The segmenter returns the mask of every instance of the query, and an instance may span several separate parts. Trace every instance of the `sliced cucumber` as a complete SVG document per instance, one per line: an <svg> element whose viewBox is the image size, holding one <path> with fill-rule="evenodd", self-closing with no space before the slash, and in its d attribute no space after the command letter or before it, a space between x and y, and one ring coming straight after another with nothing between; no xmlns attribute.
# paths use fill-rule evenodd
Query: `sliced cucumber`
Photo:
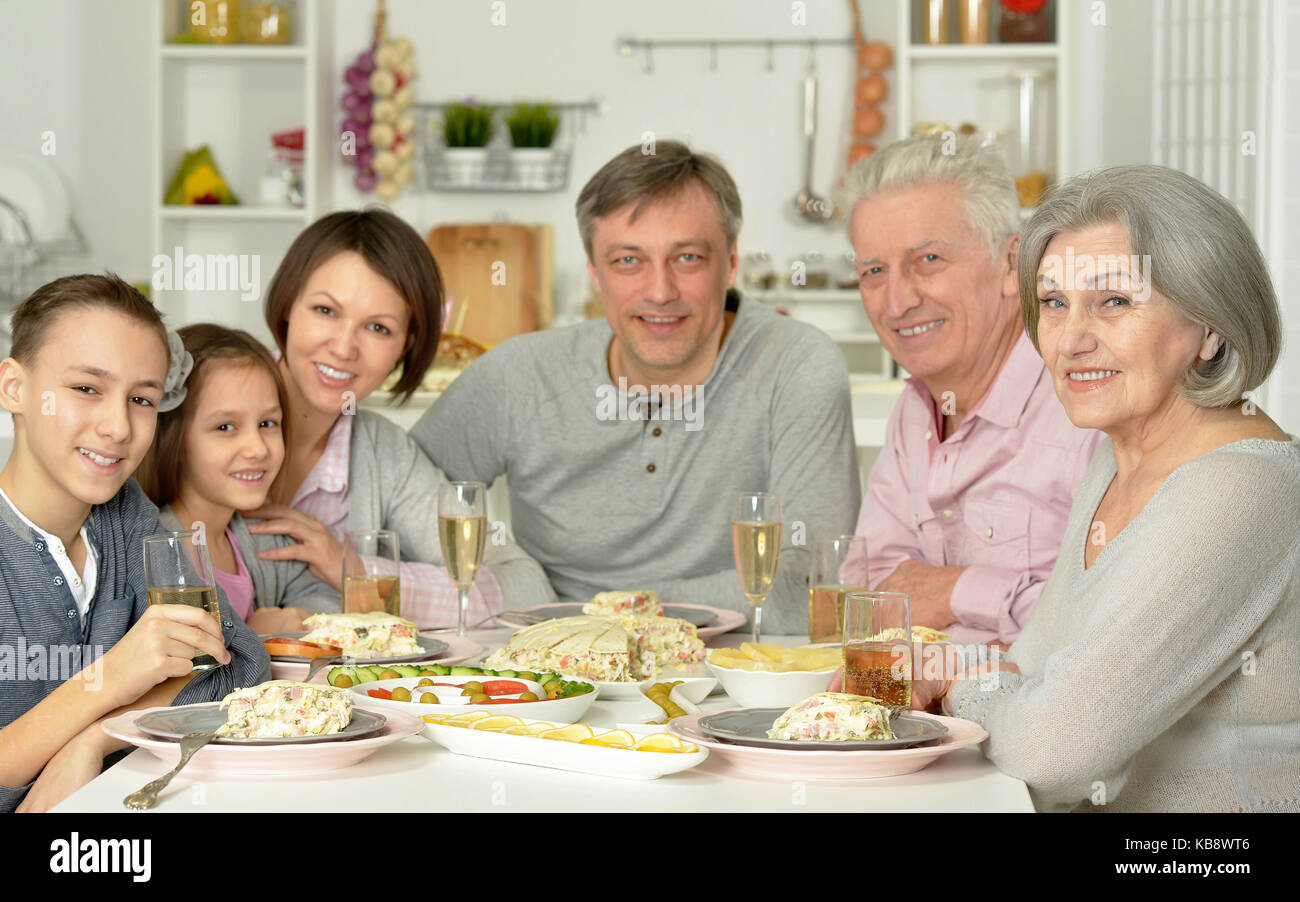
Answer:
<svg viewBox="0 0 1300 902"><path fill-rule="evenodd" d="M360 667L350 668L353 672L349 675L351 675L355 683L363 683L372 682L377 680L377 675L371 673L369 667Z"/></svg>
<svg viewBox="0 0 1300 902"><path fill-rule="evenodd" d="M444 676L450 675L452 668L447 665L434 664L427 667L426 668L434 671L437 675Z"/></svg>
<svg viewBox="0 0 1300 902"><path fill-rule="evenodd" d="M420 668L413 665L394 665L392 669L397 671L406 677L412 677L419 676Z"/></svg>
<svg viewBox="0 0 1300 902"><path fill-rule="evenodd" d="M519 675L513 670L505 669L507 670L499 670L494 673L497 677L510 679L511 678L515 678Z"/></svg>
<svg viewBox="0 0 1300 902"><path fill-rule="evenodd" d="M462 666L453 666L450 670L450 675L455 675L459 676L466 675L480 675L481 673L480 669L472 667Z"/></svg>
<svg viewBox="0 0 1300 902"><path fill-rule="evenodd" d="M539 683L539 685L545 686L549 682L559 679L559 675L554 673L544 673L537 676L535 681Z"/></svg>

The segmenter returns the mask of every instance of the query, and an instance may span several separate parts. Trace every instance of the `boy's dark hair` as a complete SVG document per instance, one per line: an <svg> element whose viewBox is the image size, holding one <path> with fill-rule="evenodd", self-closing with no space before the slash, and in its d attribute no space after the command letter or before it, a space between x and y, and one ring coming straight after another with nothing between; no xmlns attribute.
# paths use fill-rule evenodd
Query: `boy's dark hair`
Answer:
<svg viewBox="0 0 1300 902"><path fill-rule="evenodd" d="M135 478L152 501L160 507L172 503L178 496L184 473L184 433L193 417L198 397L214 363L233 363L238 365L259 366L270 374L275 384L281 411L281 430L286 450L289 446L288 399L286 386L274 359L262 343L245 331L230 329L216 324L200 323L181 328L178 333L195 361L186 383L187 395L180 407L159 414L155 440L135 474ZM282 467L276 482L284 472Z"/></svg>
<svg viewBox="0 0 1300 902"><path fill-rule="evenodd" d="M61 277L38 288L15 309L11 321L12 342L10 356L25 366L31 365L44 343L49 329L60 314L68 310L102 308L113 310L154 329L163 345L165 354L169 357L167 334L161 314L142 293L110 271L104 275L83 274Z"/></svg>
<svg viewBox="0 0 1300 902"><path fill-rule="evenodd" d="M356 211L342 211L326 215L311 225L296 238L274 274L266 296L265 321L283 354L286 346L289 311L315 270L341 252L352 251L360 254L374 271L391 283L406 302L411 316L408 334L410 345L401 359L402 376L391 392L403 405L418 388L437 351L440 336L444 293L442 278L432 253L411 226L390 211L374 207Z"/></svg>

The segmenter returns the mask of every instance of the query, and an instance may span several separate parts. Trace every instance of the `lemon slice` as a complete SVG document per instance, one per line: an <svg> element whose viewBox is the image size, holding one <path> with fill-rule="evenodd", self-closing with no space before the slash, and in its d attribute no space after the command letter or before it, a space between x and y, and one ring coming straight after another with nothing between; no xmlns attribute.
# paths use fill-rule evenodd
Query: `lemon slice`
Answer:
<svg viewBox="0 0 1300 902"><path fill-rule="evenodd" d="M454 715L436 714L425 715L424 718L427 722L449 726L468 727L475 721L491 716L489 712L483 711L474 711Z"/></svg>
<svg viewBox="0 0 1300 902"><path fill-rule="evenodd" d="M540 734L542 738L574 742L580 742L593 736L594 732L590 726L583 724L573 724L560 728L552 729Z"/></svg>
<svg viewBox="0 0 1300 902"><path fill-rule="evenodd" d="M495 731L500 731L510 727L520 726L524 723L519 717L511 715L497 715L478 720L471 725L471 729Z"/></svg>
<svg viewBox="0 0 1300 902"><path fill-rule="evenodd" d="M635 750L642 751L673 753L691 753L697 750L696 746L683 743L677 736L665 733L655 733L644 737L634 745Z"/></svg>
<svg viewBox="0 0 1300 902"><path fill-rule="evenodd" d="M508 728L501 732L507 734L514 735L537 736L553 728L550 725L541 723L526 723L518 726Z"/></svg>
<svg viewBox="0 0 1300 902"><path fill-rule="evenodd" d="M602 733L586 739L580 740L580 743L622 749L631 749L635 742L634 737L627 730L617 729Z"/></svg>

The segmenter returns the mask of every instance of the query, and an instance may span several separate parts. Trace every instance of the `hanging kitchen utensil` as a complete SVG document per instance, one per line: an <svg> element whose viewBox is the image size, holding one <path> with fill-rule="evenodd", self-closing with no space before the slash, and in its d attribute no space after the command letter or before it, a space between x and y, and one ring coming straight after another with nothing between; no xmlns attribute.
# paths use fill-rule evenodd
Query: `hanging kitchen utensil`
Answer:
<svg viewBox="0 0 1300 902"><path fill-rule="evenodd" d="M823 223L832 216L833 206L829 200L816 194L813 189L813 165L815 150L815 139L817 124L817 109L816 105L818 86L815 64L815 51L810 47L809 66L804 80L803 123L803 132L805 139L805 177L803 189L794 201L797 210L804 219Z"/></svg>

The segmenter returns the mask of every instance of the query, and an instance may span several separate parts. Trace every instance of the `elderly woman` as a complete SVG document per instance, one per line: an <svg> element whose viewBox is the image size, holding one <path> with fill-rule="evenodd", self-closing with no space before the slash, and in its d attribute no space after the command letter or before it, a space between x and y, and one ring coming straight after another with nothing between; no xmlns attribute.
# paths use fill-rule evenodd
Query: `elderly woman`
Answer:
<svg viewBox="0 0 1300 902"><path fill-rule="evenodd" d="M1036 610L997 674L915 683L918 703L943 695L945 711L979 722L990 732L986 755L1002 770L1027 781L1038 809L1279 811L1300 809L1300 692L1300 441L1281 430L1246 395L1266 379L1280 352L1280 315L1265 263L1246 223L1228 201L1201 183L1172 169L1140 164L1076 178L1055 190L1026 226L1018 260L1020 294L1028 332L1042 354L1067 415L1076 425L1106 432L1078 489L1059 556Z"/></svg>

